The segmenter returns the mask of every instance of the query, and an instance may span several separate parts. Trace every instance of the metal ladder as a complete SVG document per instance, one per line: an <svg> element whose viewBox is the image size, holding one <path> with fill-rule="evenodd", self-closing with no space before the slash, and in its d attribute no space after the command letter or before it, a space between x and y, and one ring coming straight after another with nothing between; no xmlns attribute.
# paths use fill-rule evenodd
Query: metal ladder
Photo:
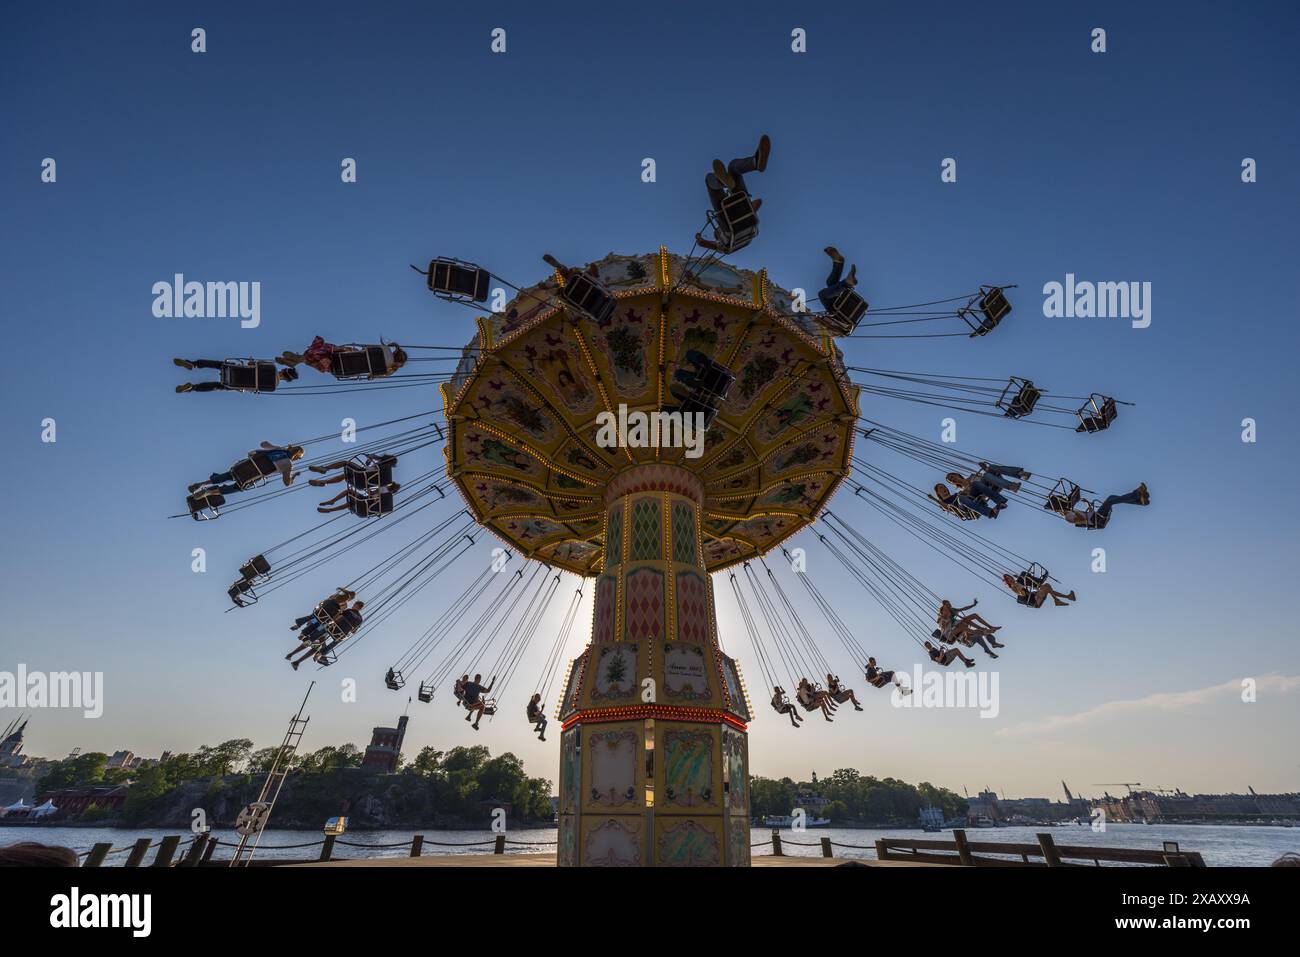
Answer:
<svg viewBox="0 0 1300 957"><path fill-rule="evenodd" d="M303 709L314 685L313 680L296 714L291 718L289 726L256 802L249 805L247 809L253 812L252 827L242 835L228 866L233 867L248 866L256 850L289 770L298 745L310 719L303 717Z"/></svg>

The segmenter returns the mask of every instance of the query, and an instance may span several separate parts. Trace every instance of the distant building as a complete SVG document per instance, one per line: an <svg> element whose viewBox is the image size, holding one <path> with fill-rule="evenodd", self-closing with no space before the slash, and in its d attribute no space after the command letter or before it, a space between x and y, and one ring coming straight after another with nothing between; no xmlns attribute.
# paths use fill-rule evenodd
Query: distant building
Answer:
<svg viewBox="0 0 1300 957"><path fill-rule="evenodd" d="M364 753L361 765L363 769L375 770L381 773L395 773L407 725L409 719L407 715L401 715L396 728L384 727L375 727L372 731L372 738Z"/></svg>
<svg viewBox="0 0 1300 957"><path fill-rule="evenodd" d="M27 720L20 717L9 724L0 734L0 806L8 806L17 802L28 801L34 796L35 780L44 764L41 759L34 760L23 752L25 730L27 726Z"/></svg>
<svg viewBox="0 0 1300 957"><path fill-rule="evenodd" d="M1300 820L1300 793L1259 794L1249 787L1247 794L1188 794L1179 790L1136 790L1121 798L1107 794L1092 805L1103 810L1108 820L1123 822L1197 823L1228 820L1265 823Z"/></svg>
<svg viewBox="0 0 1300 957"><path fill-rule="evenodd" d="M27 726L27 720L15 720L6 728L0 741L0 768L17 769L24 767L31 762L22 752L24 740L24 733Z"/></svg>
<svg viewBox="0 0 1300 957"><path fill-rule="evenodd" d="M92 807L109 812L115 812L121 809L129 789L129 784L84 786L54 790L37 795L40 801L49 801L54 804L60 818L77 817Z"/></svg>
<svg viewBox="0 0 1300 957"><path fill-rule="evenodd" d="M106 769L131 769L137 766L140 761L132 751L128 750L120 750L113 753L107 760L106 765Z"/></svg>

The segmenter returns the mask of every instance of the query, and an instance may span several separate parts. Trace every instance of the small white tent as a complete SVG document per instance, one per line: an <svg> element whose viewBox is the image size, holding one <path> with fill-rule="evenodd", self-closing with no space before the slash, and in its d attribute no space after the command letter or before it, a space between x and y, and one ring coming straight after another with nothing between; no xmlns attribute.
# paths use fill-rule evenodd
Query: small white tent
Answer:
<svg viewBox="0 0 1300 957"><path fill-rule="evenodd" d="M20 798L18 802L0 809L0 817L3 817L13 812L26 812L31 810L31 806L26 804L24 800Z"/></svg>

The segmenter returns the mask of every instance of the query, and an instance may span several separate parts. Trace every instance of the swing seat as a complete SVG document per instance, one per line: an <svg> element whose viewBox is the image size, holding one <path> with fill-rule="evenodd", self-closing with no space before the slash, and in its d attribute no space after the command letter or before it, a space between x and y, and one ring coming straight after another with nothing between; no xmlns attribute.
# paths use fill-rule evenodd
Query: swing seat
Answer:
<svg viewBox="0 0 1300 957"><path fill-rule="evenodd" d="M191 516L196 521L214 520L220 516L219 507L225 504L225 499L223 495L210 489L195 494L187 496L186 503Z"/></svg>
<svg viewBox="0 0 1300 957"><path fill-rule="evenodd" d="M830 305L829 311L818 316L823 326L836 336L847 336L852 333L863 316L867 313L869 306L865 299L852 288L845 288L839 292Z"/></svg>
<svg viewBox="0 0 1300 957"><path fill-rule="evenodd" d="M252 359L225 359L220 370L220 382L228 390L257 393L274 391L278 381L278 374L275 362Z"/></svg>
<svg viewBox="0 0 1300 957"><path fill-rule="evenodd" d="M599 283L587 273L581 272L572 276L560 292L561 299L571 308L597 322L603 324L610 318L616 306L615 298Z"/></svg>
<svg viewBox="0 0 1300 957"><path fill-rule="evenodd" d="M1081 501L1082 491L1078 485L1064 478L1058 479L1046 497L1043 509L1058 513L1062 513L1072 510Z"/></svg>
<svg viewBox="0 0 1300 957"><path fill-rule="evenodd" d="M421 682L417 694L418 700L424 703L431 703L434 693L434 688L432 684L428 684Z"/></svg>
<svg viewBox="0 0 1300 957"><path fill-rule="evenodd" d="M228 590L228 594L235 606L242 608L256 603L259 599L254 590L254 582L246 578L241 578L231 585Z"/></svg>
<svg viewBox="0 0 1300 957"><path fill-rule="evenodd" d="M384 346L368 345L358 349L335 352L331 358L331 374L341 381L360 380L368 380L385 375L387 371L387 355Z"/></svg>
<svg viewBox="0 0 1300 957"><path fill-rule="evenodd" d="M995 405L1003 411L1005 417L1017 419L1031 414L1043 393L1028 379L1011 376Z"/></svg>
<svg viewBox="0 0 1300 957"><path fill-rule="evenodd" d="M364 461L353 459L344 466L345 483L353 489L376 488L391 483L393 467L397 460L397 456L385 455L375 459L368 459Z"/></svg>
<svg viewBox="0 0 1300 957"><path fill-rule="evenodd" d="M938 499L932 495L927 495L928 498L939 506L941 510L963 521L969 521L976 520L980 517L979 513L968 507L955 503L946 503Z"/></svg>
<svg viewBox="0 0 1300 957"><path fill-rule="evenodd" d="M389 669L385 676L385 684L388 689L393 690L400 690L405 684L405 680L401 672L394 669Z"/></svg>
<svg viewBox="0 0 1300 957"><path fill-rule="evenodd" d="M252 455L234 464L230 469L232 480L239 486L240 490L247 490L256 486L270 476L275 474L277 470L275 463L263 451Z"/></svg>
<svg viewBox="0 0 1300 957"><path fill-rule="evenodd" d="M239 568L239 572L242 579L252 584L257 584L269 580L271 569L270 563L261 553L250 559Z"/></svg>
<svg viewBox="0 0 1300 957"><path fill-rule="evenodd" d="M1080 425L1074 431L1092 433L1107 429L1116 418L1118 413L1116 399L1093 393L1089 399L1076 413L1080 421Z"/></svg>
<svg viewBox="0 0 1300 957"><path fill-rule="evenodd" d="M456 301L486 302L489 296L490 274L487 270L474 264L446 257L438 257L430 262L427 274L427 288L440 298Z"/></svg>
<svg viewBox="0 0 1300 957"><path fill-rule="evenodd" d="M729 369L697 350L691 349L685 353L684 360L694 368L694 373L679 369L674 378L687 383L711 397L717 397L719 401L724 400L735 380L735 376Z"/></svg>
<svg viewBox="0 0 1300 957"><path fill-rule="evenodd" d="M994 329L1011 311L1011 306L1005 295L1002 287L990 286L981 286L981 293L970 301L966 306L958 310L958 314L972 330L971 337L983 336Z"/></svg>
<svg viewBox="0 0 1300 957"><path fill-rule="evenodd" d="M678 400L679 405L665 407L664 411L681 413L685 415L702 414L705 428L711 427L735 380L735 376L728 369L697 350L691 349L685 353L684 360L693 369L677 369L669 388L670 395Z"/></svg>
<svg viewBox="0 0 1300 957"><path fill-rule="evenodd" d="M348 510L356 516L365 518L378 517L392 512L394 507L393 494L389 492L379 494L378 498L369 495L357 496L349 494L348 499Z"/></svg>
<svg viewBox="0 0 1300 957"><path fill-rule="evenodd" d="M706 215L714 231L714 242L720 247L722 252L729 254L744 248L751 243L758 233L758 219L752 198L745 192L733 190L724 197L717 210L710 210Z"/></svg>

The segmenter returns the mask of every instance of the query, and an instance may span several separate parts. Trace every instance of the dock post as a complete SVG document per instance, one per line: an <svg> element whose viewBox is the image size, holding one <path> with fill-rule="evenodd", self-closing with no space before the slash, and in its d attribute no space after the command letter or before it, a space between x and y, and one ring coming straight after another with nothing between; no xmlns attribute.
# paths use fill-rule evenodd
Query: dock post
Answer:
<svg viewBox="0 0 1300 957"><path fill-rule="evenodd" d="M219 839L213 838L209 836L209 839L203 853L201 863L205 864L209 862L212 857L217 846L221 843Z"/></svg>
<svg viewBox="0 0 1300 957"><path fill-rule="evenodd" d="M955 829L952 831L957 849L960 864L964 866L974 866L974 860L969 847L964 829Z"/></svg>
<svg viewBox="0 0 1300 957"><path fill-rule="evenodd" d="M878 839L875 843L877 855L877 859L881 861L889 860L890 856L887 843L884 839Z"/></svg>
<svg viewBox="0 0 1300 957"><path fill-rule="evenodd" d="M195 836L185 856L181 866L188 867L193 867L197 866L202 856L208 837L206 833L200 833Z"/></svg>
<svg viewBox="0 0 1300 957"><path fill-rule="evenodd" d="M822 837L820 840L823 857L828 858L833 857L831 842L830 838L826 837Z"/></svg>
<svg viewBox="0 0 1300 957"><path fill-rule="evenodd" d="M772 831L773 856L783 856L783 850L779 830L774 828Z"/></svg>
<svg viewBox="0 0 1300 957"><path fill-rule="evenodd" d="M503 855L505 852L505 834L498 834L495 839L494 854L499 855Z"/></svg>
<svg viewBox="0 0 1300 957"><path fill-rule="evenodd" d="M143 837L136 840L128 857L124 865L126 867L140 867L151 843L149 837Z"/></svg>
<svg viewBox="0 0 1300 957"><path fill-rule="evenodd" d="M336 836L332 834L326 834L318 860L323 862L331 860L332 851Z"/></svg>
<svg viewBox="0 0 1300 957"><path fill-rule="evenodd" d="M424 835L420 834L413 835L410 856L413 857L420 857L422 853L422 846L424 839Z"/></svg>
<svg viewBox="0 0 1300 957"><path fill-rule="evenodd" d="M1057 867L1062 866L1059 853L1055 846L1054 841L1051 835L1047 833L1038 833L1037 838L1047 866L1052 867Z"/></svg>
<svg viewBox="0 0 1300 957"><path fill-rule="evenodd" d="M84 867L100 867L105 859L112 846L111 843L96 843L88 854L86 859L81 866Z"/></svg>
<svg viewBox="0 0 1300 957"><path fill-rule="evenodd" d="M157 855L152 865L154 867L170 867L172 859L175 853L181 839L179 835L170 835L164 837L161 841Z"/></svg>

